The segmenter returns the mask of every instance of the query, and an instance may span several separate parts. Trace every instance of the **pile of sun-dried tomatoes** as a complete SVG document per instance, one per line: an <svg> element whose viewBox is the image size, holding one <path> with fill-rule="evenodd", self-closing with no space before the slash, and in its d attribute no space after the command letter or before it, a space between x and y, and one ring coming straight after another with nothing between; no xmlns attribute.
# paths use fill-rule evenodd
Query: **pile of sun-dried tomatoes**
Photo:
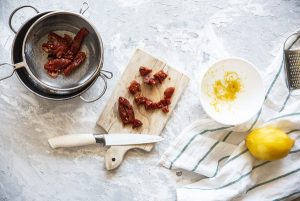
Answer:
<svg viewBox="0 0 300 201"><path fill-rule="evenodd" d="M69 34L64 34L64 37L61 36L51 31L48 35L48 41L42 44L42 47L45 52L48 53L48 62L43 66L48 74L49 75L54 78L58 76L58 74L62 73L66 76L70 75L70 74L82 64L86 58L85 52L80 51L81 44L84 39L90 32L85 28L81 28L74 38L74 40Z"/></svg>
<svg viewBox="0 0 300 201"><path fill-rule="evenodd" d="M164 98L157 102L153 101L150 99L142 95L141 90L141 84L135 80L133 80L128 88L129 92L134 96L134 101L137 105L142 106L147 110L151 110L160 109L165 113L169 113L169 108L168 108L171 103L171 98L175 90L175 87L170 87L164 90ZM137 128L143 125L141 121L135 118L135 116L132 105L130 103L127 99L123 97L119 97L119 104L118 108L120 117L124 125L132 124L132 128ZM160 84L169 76L163 70L157 71L152 77L152 69L148 67L141 66L139 70L140 74L143 78L143 83L148 85L151 87L158 84Z"/></svg>

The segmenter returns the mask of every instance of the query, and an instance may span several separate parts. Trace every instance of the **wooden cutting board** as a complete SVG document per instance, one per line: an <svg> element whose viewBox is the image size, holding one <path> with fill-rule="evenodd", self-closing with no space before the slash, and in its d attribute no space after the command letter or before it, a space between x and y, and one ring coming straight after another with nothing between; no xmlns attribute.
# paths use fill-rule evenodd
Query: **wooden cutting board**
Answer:
<svg viewBox="0 0 300 201"><path fill-rule="evenodd" d="M139 49L137 49L133 55L127 67L123 73L118 83L104 109L98 120L97 124L109 133L130 133L135 134L142 133L146 134L159 135L163 129L175 106L181 96L189 81L187 76L171 67L162 61L150 55ZM168 87L175 87L175 91L171 99L172 103L169 107L169 113L164 113L160 110L146 111L143 106L138 106L133 102L134 97L128 91L128 87L131 81L135 80L142 83L142 78L139 73L140 66L152 67L152 73L158 72L160 70L167 72L168 76L162 83L155 86L156 87L151 87L141 83L141 89L143 95L154 101L158 101L164 97L164 90ZM153 144L144 144L146 145L124 146L113 146L108 149L105 155L105 165L108 170L111 170L119 166L123 160L125 154L128 150L136 148L142 149L148 152L153 148ZM118 98L121 96L127 98L133 105L135 117L143 122L143 126L138 129L132 129L131 125L123 126L123 125L119 117L118 110Z"/></svg>

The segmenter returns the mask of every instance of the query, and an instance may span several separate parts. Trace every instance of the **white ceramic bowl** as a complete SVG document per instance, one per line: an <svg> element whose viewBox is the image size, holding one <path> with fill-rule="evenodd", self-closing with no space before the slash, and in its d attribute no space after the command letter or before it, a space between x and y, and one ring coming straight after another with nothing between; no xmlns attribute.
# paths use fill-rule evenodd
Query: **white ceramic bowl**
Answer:
<svg viewBox="0 0 300 201"><path fill-rule="evenodd" d="M200 100L203 108L208 115L215 120L220 123L227 125L236 125L241 124L249 120L258 112L262 105L264 100L264 96L265 92L262 77L253 64L243 59L239 58L227 58L219 61L215 63L206 70L202 74L200 82ZM224 80L224 74L229 71L237 73L237 74L241 81L242 85L242 89L237 95L236 99L230 102L226 102L218 103L218 109L216 109L216 105L213 104L214 98L210 95L209 90L213 90L213 85L216 80Z"/></svg>

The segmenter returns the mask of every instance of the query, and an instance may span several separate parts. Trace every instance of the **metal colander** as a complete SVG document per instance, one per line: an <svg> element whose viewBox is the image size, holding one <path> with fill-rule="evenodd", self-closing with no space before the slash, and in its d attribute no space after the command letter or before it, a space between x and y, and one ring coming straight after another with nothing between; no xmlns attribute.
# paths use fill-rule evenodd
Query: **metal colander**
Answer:
<svg viewBox="0 0 300 201"><path fill-rule="evenodd" d="M4 76L0 76L0 81L10 77L18 70L24 69L27 73L33 88L37 91L41 91L46 94L57 96L67 96L81 93L92 85L98 77L102 78L104 82L103 90L101 92L99 96L91 100L81 97L80 98L86 102L92 102L99 99L105 92L107 88L107 83L106 79L111 79L113 75L110 71L101 70L103 63L103 44L99 34L98 34L96 30L82 15L88 8L88 3L84 2L79 14L71 12L61 11L52 11L47 14L45 12L41 17L37 18L27 31L25 36L21 43L22 54L22 60L18 59L19 63L14 64L4 63L0 64L0 66L6 65L12 67L10 74ZM47 61L47 54L42 49L42 44L47 41L48 34L52 31L62 35L66 33L73 36L83 27L89 30L89 35L84 40L80 49L86 53L87 57L83 64L70 75L66 77L61 75L54 79L48 76L44 69L44 65ZM20 9L28 7L33 8L38 13L39 13L37 9L29 5L25 5L14 10L9 17L9 26L14 33L17 33L11 24L14 14ZM87 8L84 10L84 6Z"/></svg>
<svg viewBox="0 0 300 201"><path fill-rule="evenodd" d="M32 74L40 84L52 90L59 91L72 91L82 87L87 83L95 78L101 70L103 62L103 47L101 39L92 26L81 15L69 12L61 11L50 13L42 17L34 23L28 31L23 42L23 54L24 62L29 68ZM81 66L77 69L68 77L63 76L59 76L55 79L48 76L43 67L47 60L47 54L41 48L43 43L47 41L48 34L52 31L58 34L62 35L66 33L74 37L74 35L83 27L87 28L89 32L88 36L84 40L82 44L81 51L86 52L87 58Z"/></svg>
<svg viewBox="0 0 300 201"><path fill-rule="evenodd" d="M16 64L7 64L14 67L11 75L0 78L2 80L10 77L14 73L16 69L24 67L28 73L30 77L38 87L53 94L60 94L62 95L74 93L87 85L93 80L99 76L103 79L107 78L104 73L108 73L112 77L112 73L105 71L102 75L101 70L103 63L103 44L100 36L92 25L80 14L64 11L53 11L41 17L33 24L31 26L27 32L23 42L22 53L23 61ZM90 32L85 38L80 49L86 53L87 57L83 64L70 75L66 77L61 75L54 79L47 74L44 69L44 65L47 61L47 54L42 49L42 44L46 42L48 37L49 32L54 32L62 35L66 33L73 36L84 26ZM5 65L5 63L0 65Z"/></svg>

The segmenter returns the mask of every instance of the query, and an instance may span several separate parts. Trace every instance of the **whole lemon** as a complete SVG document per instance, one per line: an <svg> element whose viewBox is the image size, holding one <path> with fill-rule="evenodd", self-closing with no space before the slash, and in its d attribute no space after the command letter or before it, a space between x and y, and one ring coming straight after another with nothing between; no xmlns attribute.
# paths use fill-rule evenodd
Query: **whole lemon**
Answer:
<svg viewBox="0 0 300 201"><path fill-rule="evenodd" d="M264 128L259 128L254 130L250 132L246 138L246 145L252 155L256 158L262 160L275 160L280 159L286 156L294 145L294 140L292 139L285 133L281 130L277 128L270 127L266 127Z"/></svg>

